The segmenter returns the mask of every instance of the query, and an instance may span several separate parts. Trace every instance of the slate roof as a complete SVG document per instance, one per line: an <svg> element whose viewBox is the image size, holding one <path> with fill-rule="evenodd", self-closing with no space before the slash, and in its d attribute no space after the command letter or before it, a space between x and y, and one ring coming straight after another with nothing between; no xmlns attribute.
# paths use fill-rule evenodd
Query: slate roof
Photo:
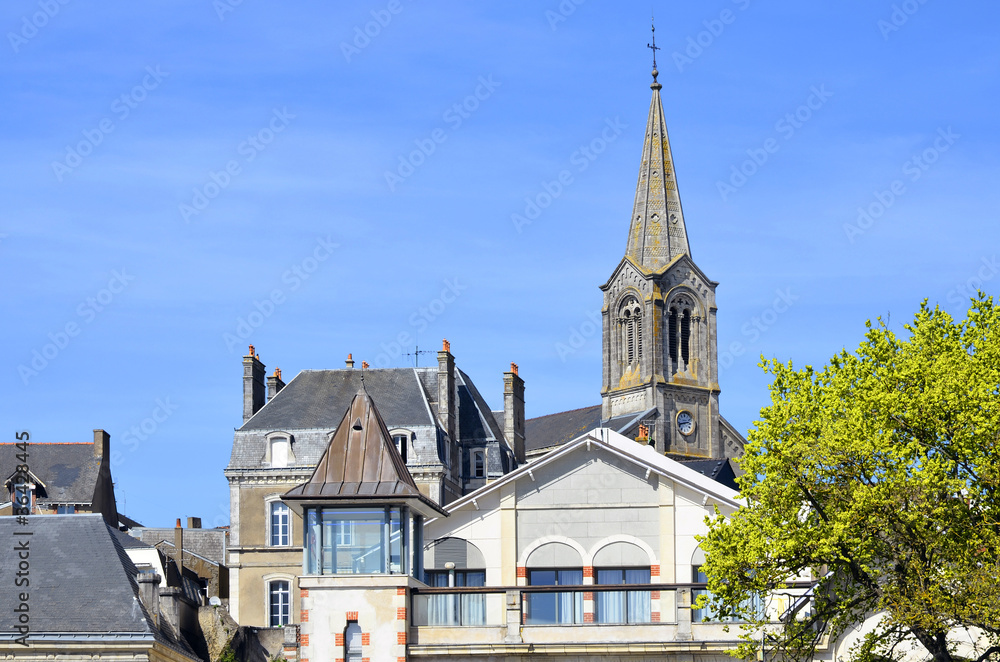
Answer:
<svg viewBox="0 0 1000 662"><path fill-rule="evenodd" d="M719 460L679 460L681 464L734 490L738 491L738 487L736 483L736 473L731 461L727 459Z"/></svg>
<svg viewBox="0 0 1000 662"><path fill-rule="evenodd" d="M534 418L525 420L525 452L556 446L560 446L601 425L601 404L593 406Z"/></svg>
<svg viewBox="0 0 1000 662"><path fill-rule="evenodd" d="M152 549L153 546L144 542L138 538L126 533L109 527L109 529L115 537L120 545L125 549Z"/></svg>
<svg viewBox="0 0 1000 662"><path fill-rule="evenodd" d="M110 639L118 635L130 640L148 638L180 651L192 659L198 659L189 646L169 631L152 627L150 618L138 597L137 571L114 532L97 513L30 517L27 525L17 524L15 517L0 517L0 539L11 542L0 546L0 581L6 587L13 587L12 571L18 567L18 554L12 541L29 539L30 619L31 635L53 633L103 635ZM0 590L0 640L18 637L15 627L17 620L17 590ZM15 535L19 531L31 531L31 536Z"/></svg>
<svg viewBox="0 0 1000 662"><path fill-rule="evenodd" d="M100 458L95 455L94 443L30 443L28 447L28 468L45 485L36 492L36 499L44 503L69 503L92 504L99 476ZM16 456L19 451L15 444L4 443L0 445L0 482L11 478L20 462ZM0 500L9 501L9 494L2 494Z"/></svg>
<svg viewBox="0 0 1000 662"><path fill-rule="evenodd" d="M601 419L601 405L593 406L549 415L526 420L526 451L530 453L563 445L589 431L599 427L607 428L627 436L638 428L638 424L654 415L656 410L652 409L622 415L605 420Z"/></svg>
<svg viewBox="0 0 1000 662"><path fill-rule="evenodd" d="M239 429L265 431L295 429L335 428L359 387L363 373L366 387L389 426L434 425L427 408L426 400L416 371L432 372L436 375L437 368L402 368L398 369L358 370L349 369L331 370L306 370L299 373L259 411Z"/></svg>
<svg viewBox="0 0 1000 662"><path fill-rule="evenodd" d="M236 430L228 470L265 469L266 433L284 431L292 433L294 460L288 470L310 469L315 466L326 447L331 432L336 428L358 389L363 372L367 391L389 429L429 427L440 430L437 414L438 367L421 368L310 370L301 372L241 427ZM466 440L502 443L502 429L469 377L456 369L457 396L459 401L461 438Z"/></svg>
<svg viewBox="0 0 1000 662"><path fill-rule="evenodd" d="M183 528L183 549L220 565L226 565L226 531L222 529L203 529ZM161 541L168 543L172 548L175 538L175 528L152 528L151 527L133 529L133 533L145 544L154 546Z"/></svg>

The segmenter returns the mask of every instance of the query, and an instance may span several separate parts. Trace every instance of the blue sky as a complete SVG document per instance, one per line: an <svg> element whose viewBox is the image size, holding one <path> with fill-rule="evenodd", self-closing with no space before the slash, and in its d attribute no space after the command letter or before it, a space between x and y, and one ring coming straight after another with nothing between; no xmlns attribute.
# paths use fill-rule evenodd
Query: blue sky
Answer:
<svg viewBox="0 0 1000 662"><path fill-rule="evenodd" d="M79 0L7 0L0 9L0 259L4 324L0 327L3 442L27 428L35 441L90 441L92 428L106 428L121 455L113 468L121 510L148 525L168 525L175 517L201 516L207 525L227 523L229 498L223 472L241 415L241 356L252 342L266 365L290 378L303 369L340 368L348 352L375 365L407 366L395 339L435 351L447 337L458 362L497 409L501 405L502 371L514 360L526 382L529 417L599 403L601 342L591 323L602 303L599 289L623 255L650 95L649 2L440 3L410 1L265 3L248 0L84 3ZM721 406L727 419L745 431L769 399L758 355L816 364L862 340L865 320L887 315L896 328L910 319L924 297L960 316L967 308L965 289L998 290L999 149L997 3L926 0L817 2L720 0L685 4L656 2L660 81L694 259L718 285ZM554 186L563 170L572 177L528 225L511 220Z"/></svg>

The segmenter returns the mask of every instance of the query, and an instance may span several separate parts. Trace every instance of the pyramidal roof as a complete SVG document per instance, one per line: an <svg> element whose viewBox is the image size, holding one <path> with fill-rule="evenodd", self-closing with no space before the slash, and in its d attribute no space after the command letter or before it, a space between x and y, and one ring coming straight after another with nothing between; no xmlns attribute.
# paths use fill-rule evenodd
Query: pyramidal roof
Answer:
<svg viewBox="0 0 1000 662"><path fill-rule="evenodd" d="M626 256L646 272L657 271L682 254L690 255L690 251L660 94L661 85L656 80L659 73L653 66L652 99L647 122L642 158L629 233Z"/></svg>
<svg viewBox="0 0 1000 662"><path fill-rule="evenodd" d="M438 506L420 492L393 442L386 426L363 383L340 422L309 480L286 493L282 498L290 500L365 500L372 499L383 502L397 502L402 499L417 499L439 511Z"/></svg>

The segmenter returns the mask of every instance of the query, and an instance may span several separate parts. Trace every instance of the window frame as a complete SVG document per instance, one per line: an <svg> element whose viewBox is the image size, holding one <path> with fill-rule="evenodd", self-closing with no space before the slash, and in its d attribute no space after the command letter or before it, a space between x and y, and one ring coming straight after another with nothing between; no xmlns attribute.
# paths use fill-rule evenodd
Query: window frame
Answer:
<svg viewBox="0 0 1000 662"><path fill-rule="evenodd" d="M604 587L609 586L618 586L627 587L620 592L603 591L595 592L594 611L594 622L599 624L620 625L644 624L650 622L651 603L647 603L646 614L647 620L635 620L635 616L630 613L630 602L627 596L627 591L640 591L641 589L632 588L651 584L651 566L613 566L611 567L594 567L594 586ZM624 620L603 620L607 617L601 613L600 605L602 601L596 598L601 595L615 594L619 592L622 602L621 609L624 615ZM628 582L627 575L628 571L646 571L646 582ZM601 573L615 572L620 573L620 582L609 583L600 581ZM647 600L651 600L651 593ZM649 594L648 588L645 593Z"/></svg>
<svg viewBox="0 0 1000 662"><path fill-rule="evenodd" d="M267 609L267 617L268 627L281 627L292 623L292 597L291 588L292 582L291 578L278 577L266 581ZM275 604L275 596L279 597L279 603ZM284 604L280 600L282 594L285 598ZM283 590L278 586L284 584ZM276 615L275 609L277 605L278 610Z"/></svg>
<svg viewBox="0 0 1000 662"><path fill-rule="evenodd" d="M525 594L528 604L528 613L524 625L552 625L556 626L577 625L582 625L586 622L583 610L583 590L548 593L530 593ZM526 569L526 586L583 586L583 567L538 567ZM530 603L534 601L540 601L547 598L552 599L554 622L545 622L531 621L540 617L530 614L531 608ZM554 572L554 583L533 583L532 579L534 574L540 572ZM580 584L568 584L560 583L560 575L565 572L579 573ZM571 595L569 620L564 612L567 608L563 596ZM539 605L535 608L545 608Z"/></svg>
<svg viewBox="0 0 1000 662"><path fill-rule="evenodd" d="M276 431L268 432L265 436L265 446L264 463L269 467L275 469L285 469L293 466L296 462L294 450L294 435L284 431ZM274 444L283 440L285 442L286 454L286 460L283 465L274 465L273 450Z"/></svg>
<svg viewBox="0 0 1000 662"><path fill-rule="evenodd" d="M404 463L408 463L409 457L409 448L413 440L413 435L409 430L401 429L397 429L390 432L390 436Z"/></svg>
<svg viewBox="0 0 1000 662"><path fill-rule="evenodd" d="M281 501L280 495L272 495L265 500L266 534L266 546L271 547L291 547L293 538L293 532L291 511L287 504ZM284 508L285 520L284 524L286 529L284 537L284 542L274 542L275 537L274 522L274 511L276 506L280 506Z"/></svg>
<svg viewBox="0 0 1000 662"><path fill-rule="evenodd" d="M470 462L470 477L473 479L478 479L487 478L488 473L487 466L487 457L486 450L482 448L476 448L471 451ZM481 467L477 466L477 460L481 461Z"/></svg>

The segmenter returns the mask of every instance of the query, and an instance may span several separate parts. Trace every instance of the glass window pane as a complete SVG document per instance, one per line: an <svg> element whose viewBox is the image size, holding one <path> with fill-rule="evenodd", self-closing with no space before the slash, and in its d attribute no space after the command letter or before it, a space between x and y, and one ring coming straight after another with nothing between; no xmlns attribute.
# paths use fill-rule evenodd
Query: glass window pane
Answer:
<svg viewBox="0 0 1000 662"><path fill-rule="evenodd" d="M386 571L386 551L383 544L383 529L386 517L384 510L343 510L323 509L322 515L323 537L323 551L322 570L324 574L367 574L382 573Z"/></svg>
<svg viewBox="0 0 1000 662"><path fill-rule="evenodd" d="M320 574L321 570L320 560L321 556L321 532L318 511L315 509L308 509L305 511L306 529L306 538L304 542L305 566L305 570L306 574Z"/></svg>
<svg viewBox="0 0 1000 662"><path fill-rule="evenodd" d="M289 510L286 504L280 502L270 503L271 515L270 521L271 531L270 545L274 546L283 546L289 544Z"/></svg>
<svg viewBox="0 0 1000 662"><path fill-rule="evenodd" d="M390 556L389 571L392 573L402 573L403 549L403 533L401 525L399 508L390 510Z"/></svg>
<svg viewBox="0 0 1000 662"><path fill-rule="evenodd" d="M290 623L290 593L288 581L274 581L270 583L269 599L270 627L276 627Z"/></svg>

